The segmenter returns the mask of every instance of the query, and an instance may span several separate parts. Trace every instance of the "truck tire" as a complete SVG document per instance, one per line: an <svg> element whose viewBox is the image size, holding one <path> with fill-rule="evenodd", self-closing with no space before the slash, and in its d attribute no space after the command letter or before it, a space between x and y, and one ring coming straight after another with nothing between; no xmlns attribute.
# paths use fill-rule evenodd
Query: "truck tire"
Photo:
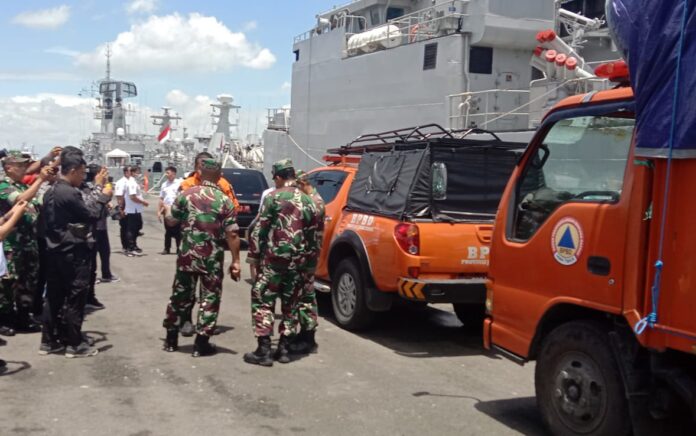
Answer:
<svg viewBox="0 0 696 436"><path fill-rule="evenodd" d="M353 331L362 330L366 329L374 322L376 314L369 309L366 304L365 285L364 277L360 270L359 264L355 258L348 258L341 260L332 276L331 294L333 310L336 320L341 327Z"/></svg>
<svg viewBox="0 0 696 436"><path fill-rule="evenodd" d="M460 303L453 303L453 308L457 317L467 330L474 332L482 331L483 327L483 323L485 316L485 306L482 304Z"/></svg>
<svg viewBox="0 0 696 436"><path fill-rule="evenodd" d="M538 358L535 373L535 385L538 407L547 426L553 435L600 435L623 436L629 434L631 430L628 407L621 375L618 366L611 349L607 332L599 323L590 321L573 321L556 328L544 339Z"/></svg>

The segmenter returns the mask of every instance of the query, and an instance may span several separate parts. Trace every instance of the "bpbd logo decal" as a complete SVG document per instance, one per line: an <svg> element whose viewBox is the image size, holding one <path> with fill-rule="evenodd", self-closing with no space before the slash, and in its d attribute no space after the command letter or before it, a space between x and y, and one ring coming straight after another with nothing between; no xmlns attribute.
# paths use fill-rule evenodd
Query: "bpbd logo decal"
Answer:
<svg viewBox="0 0 696 436"><path fill-rule="evenodd" d="M569 217L560 220L553 229L552 236L552 248L554 257L556 261L563 265L573 265L578 261L583 249L584 237L581 225L578 221Z"/></svg>

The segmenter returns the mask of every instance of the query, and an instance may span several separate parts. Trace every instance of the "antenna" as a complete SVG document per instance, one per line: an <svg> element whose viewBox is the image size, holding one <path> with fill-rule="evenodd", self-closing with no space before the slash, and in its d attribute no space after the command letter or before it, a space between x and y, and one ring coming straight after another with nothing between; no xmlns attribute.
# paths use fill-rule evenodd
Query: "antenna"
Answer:
<svg viewBox="0 0 696 436"><path fill-rule="evenodd" d="M110 59L112 55L111 46L110 48L110 43L106 43L106 56L107 60L106 69L106 80L110 80L111 76L111 72Z"/></svg>

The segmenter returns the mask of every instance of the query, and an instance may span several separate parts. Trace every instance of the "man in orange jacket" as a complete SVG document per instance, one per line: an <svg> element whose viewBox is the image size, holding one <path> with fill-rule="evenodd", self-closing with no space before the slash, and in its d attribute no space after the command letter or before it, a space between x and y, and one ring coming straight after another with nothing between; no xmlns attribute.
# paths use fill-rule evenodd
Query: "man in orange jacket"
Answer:
<svg viewBox="0 0 696 436"><path fill-rule="evenodd" d="M206 152L201 152L196 156L194 172L181 183L180 190L182 192L192 187L200 185L202 184L198 171L200 164L203 159L209 159L214 157ZM226 196L230 198L234 205L235 211L238 211L240 206L233 189L229 182L224 177L220 177L217 184L218 186Z"/></svg>

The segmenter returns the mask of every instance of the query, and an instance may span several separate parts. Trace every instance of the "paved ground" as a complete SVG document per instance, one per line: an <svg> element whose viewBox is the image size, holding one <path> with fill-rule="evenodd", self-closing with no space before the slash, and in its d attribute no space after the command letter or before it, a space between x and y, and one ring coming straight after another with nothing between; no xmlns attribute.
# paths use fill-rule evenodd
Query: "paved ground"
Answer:
<svg viewBox="0 0 696 436"><path fill-rule="evenodd" d="M342 330L333 323L329 298L321 298L320 353L288 364L265 368L244 364L242 354L256 347L250 326L249 283L235 283L226 277L220 322L222 333L213 340L221 351L217 356L194 359L190 356L192 338L183 338L179 353L166 353L160 350L164 332L161 323L173 276L175 257L155 254L161 249L162 232L154 217L147 217L141 244L147 255L138 259L112 254L114 272L123 279L120 283L99 285L96 293L108 308L88 315L83 328L100 341L101 353L93 358L68 360L61 356L38 356L39 335L19 335L9 339L8 346L0 348L0 355L9 362L8 371L0 377L0 435L166 435L299 434L367 435L371 434L418 435L543 434L533 394L533 365L522 367L482 350L480 336L468 334L447 306L417 310L400 309L385 315L372 332L358 335ZM112 247L118 249L117 226L112 225ZM246 264L243 278L249 278Z"/></svg>

